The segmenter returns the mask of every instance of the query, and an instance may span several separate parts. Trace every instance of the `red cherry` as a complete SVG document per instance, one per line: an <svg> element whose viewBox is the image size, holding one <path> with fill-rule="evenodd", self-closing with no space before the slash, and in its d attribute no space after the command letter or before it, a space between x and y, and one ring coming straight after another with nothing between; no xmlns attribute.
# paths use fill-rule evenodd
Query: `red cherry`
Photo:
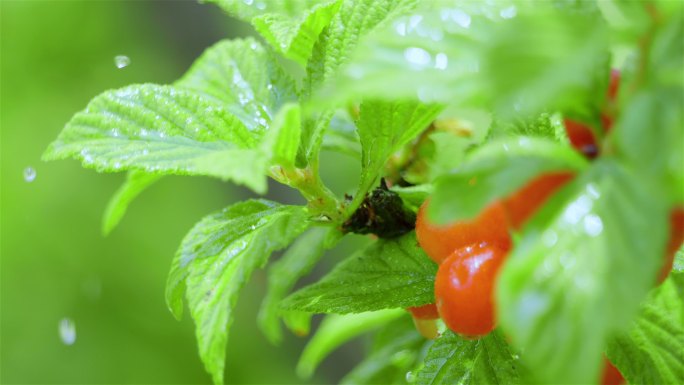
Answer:
<svg viewBox="0 0 684 385"><path fill-rule="evenodd" d="M684 241L684 207L679 206L673 209L670 214L670 237L667 244L665 257L663 266L661 268L658 274L658 283L662 283L668 276L672 268L675 255Z"/></svg>
<svg viewBox="0 0 684 385"><path fill-rule="evenodd" d="M611 69L610 78L608 87L607 92L607 97L610 102L614 101L616 98L620 81L620 71L616 69Z"/></svg>
<svg viewBox="0 0 684 385"><path fill-rule="evenodd" d="M417 215L416 230L417 241L430 258L439 264L457 249L474 243L487 242L497 245L506 250L510 249L511 241L507 227L505 209L501 202L495 202L483 210L475 219L468 221L460 221L445 225L438 225L431 222L427 217L427 208L429 204L429 199L420 208Z"/></svg>
<svg viewBox="0 0 684 385"><path fill-rule="evenodd" d="M554 172L541 175L529 182L515 193L504 199L503 203L505 207L509 223L511 227L517 230L521 229L537 210L558 190L572 179L574 174L570 172Z"/></svg>
<svg viewBox="0 0 684 385"><path fill-rule="evenodd" d="M410 307L406 309L411 313L414 318L427 320L431 319L435 319L440 318L435 304L428 304L423 306L415 307Z"/></svg>
<svg viewBox="0 0 684 385"><path fill-rule="evenodd" d="M580 152L590 159L593 159L598 156L599 150L594 134L591 129L587 125L568 119L564 119L564 123L567 135L572 147Z"/></svg>
<svg viewBox="0 0 684 385"><path fill-rule="evenodd" d="M449 329L459 334L472 338L476 338L487 334L494 329L496 320L493 295L495 281L505 256L507 252L494 245L481 243L459 248L445 260L438 270L435 283L435 294L438 311L441 317Z"/></svg>
<svg viewBox="0 0 684 385"><path fill-rule="evenodd" d="M600 385L621 385L626 383L626 382L622 375L619 371L611 362L604 358L604 365L601 376L601 380Z"/></svg>
<svg viewBox="0 0 684 385"><path fill-rule="evenodd" d="M406 309L411 313L416 330L424 337L428 339L436 339L439 335L437 324L435 320L440 318L435 304L428 304L417 307L410 307Z"/></svg>

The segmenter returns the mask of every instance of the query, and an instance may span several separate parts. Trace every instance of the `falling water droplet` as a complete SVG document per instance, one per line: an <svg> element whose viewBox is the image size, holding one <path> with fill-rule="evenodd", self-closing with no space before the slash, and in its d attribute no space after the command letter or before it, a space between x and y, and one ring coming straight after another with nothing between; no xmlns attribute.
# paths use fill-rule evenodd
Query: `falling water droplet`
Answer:
<svg viewBox="0 0 684 385"><path fill-rule="evenodd" d="M73 320L66 318L62 318L59 323L59 334L62 341L65 345L74 345L76 338L76 329Z"/></svg>
<svg viewBox="0 0 684 385"><path fill-rule="evenodd" d="M34 168L30 167L26 167L23 172L23 176L25 181L30 183L34 181L36 177L36 172Z"/></svg>
<svg viewBox="0 0 684 385"><path fill-rule="evenodd" d="M121 69L127 67L130 63L130 59L128 56L122 55L116 55L114 59L115 64L118 69Z"/></svg>

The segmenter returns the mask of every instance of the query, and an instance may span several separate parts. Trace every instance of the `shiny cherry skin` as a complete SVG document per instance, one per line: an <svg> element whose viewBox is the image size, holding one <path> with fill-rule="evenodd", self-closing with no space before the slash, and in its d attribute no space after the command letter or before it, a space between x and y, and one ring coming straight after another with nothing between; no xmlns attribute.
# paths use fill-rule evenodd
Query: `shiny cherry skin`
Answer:
<svg viewBox="0 0 684 385"><path fill-rule="evenodd" d="M673 209L670 214L670 237L667 244L664 262L658 274L658 283L662 283L668 276L672 268L675 255L684 241L684 207L679 206Z"/></svg>
<svg viewBox="0 0 684 385"><path fill-rule="evenodd" d="M601 376L601 380L600 385L619 385L626 384L626 382L622 375L619 371L611 362L604 358L604 364Z"/></svg>
<svg viewBox="0 0 684 385"><path fill-rule="evenodd" d="M475 243L486 242L497 245L502 248L508 250L511 246L511 241L507 226L505 209L502 203L497 201L485 208L476 218L466 221L460 221L445 225L438 225L431 222L427 216L427 208L430 200L426 200L418 211L416 225L416 234L419 244L431 259L439 264L457 249Z"/></svg>
<svg viewBox="0 0 684 385"><path fill-rule="evenodd" d="M458 249L442 263L438 271L435 282L435 293L437 308L442 319L449 329L467 338L476 338L486 335L494 329L496 322L494 302L494 292L495 282L507 252L496 246L481 243L463 247Z"/></svg>
<svg viewBox="0 0 684 385"><path fill-rule="evenodd" d="M516 230L520 230L541 206L557 191L572 179L574 175L573 172L554 172L541 175L533 179L520 189L503 200L509 225Z"/></svg>
<svg viewBox="0 0 684 385"><path fill-rule="evenodd" d="M599 153L599 148L597 144L597 141L591 128L585 124L569 119L564 119L564 124L568 138L573 148L581 153L589 159L593 159L597 157Z"/></svg>

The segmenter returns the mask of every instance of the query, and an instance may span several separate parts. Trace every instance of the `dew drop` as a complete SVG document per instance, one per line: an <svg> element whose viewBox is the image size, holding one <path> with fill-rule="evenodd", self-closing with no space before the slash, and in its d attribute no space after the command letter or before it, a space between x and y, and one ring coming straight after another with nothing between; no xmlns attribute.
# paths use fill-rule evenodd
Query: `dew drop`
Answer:
<svg viewBox="0 0 684 385"><path fill-rule="evenodd" d="M266 4L262 2L258 2L256 5L256 8L260 10L264 10L266 8Z"/></svg>
<svg viewBox="0 0 684 385"><path fill-rule="evenodd" d="M250 228L251 230L255 230L256 228L256 226L255 225L251 225Z"/></svg>
<svg viewBox="0 0 684 385"><path fill-rule="evenodd" d="M420 68L424 67L429 64L431 60L431 56L429 52L421 48L417 47L408 47L404 52L404 56L407 61L417 67Z"/></svg>
<svg viewBox="0 0 684 385"><path fill-rule="evenodd" d="M395 30L399 36L404 36L406 35L407 26L405 22L399 22L395 24Z"/></svg>
<svg viewBox="0 0 684 385"><path fill-rule="evenodd" d="M556 232L552 230L549 230L545 231L542 237L542 238L544 245L550 248L556 245L556 244L558 240L558 236Z"/></svg>
<svg viewBox="0 0 684 385"><path fill-rule="evenodd" d="M36 172L34 168L32 167L26 167L23 172L23 176L25 181L29 183L34 181L36 177Z"/></svg>
<svg viewBox="0 0 684 385"><path fill-rule="evenodd" d="M437 69L444 70L447 68L448 64L448 58L446 54L441 52L436 55L435 60L435 68Z"/></svg>
<svg viewBox="0 0 684 385"><path fill-rule="evenodd" d="M500 14L501 17L505 19L509 19L515 17L517 13L517 8L513 5L511 5L511 6L501 10L499 14Z"/></svg>
<svg viewBox="0 0 684 385"><path fill-rule="evenodd" d="M408 371L406 374L406 381L409 383L414 383L417 379L417 378L416 374L412 371Z"/></svg>
<svg viewBox="0 0 684 385"><path fill-rule="evenodd" d="M583 218L583 223L584 229L587 235L594 237L600 235L603 230L603 224L601 219L598 215L594 214L590 214Z"/></svg>
<svg viewBox="0 0 684 385"><path fill-rule="evenodd" d="M272 90L273 88L273 84L270 84L270 82L267 86L268 91L269 90Z"/></svg>
<svg viewBox="0 0 684 385"><path fill-rule="evenodd" d="M253 4L253 0L243 0L243 2L247 5L251 5Z"/></svg>
<svg viewBox="0 0 684 385"><path fill-rule="evenodd" d="M116 55L114 59L115 64L118 69L121 69L127 67L130 63L130 59L128 56L122 55Z"/></svg>
<svg viewBox="0 0 684 385"><path fill-rule="evenodd" d="M252 42L250 45L250 48L253 50L255 50L259 47L258 46L256 42Z"/></svg>
<svg viewBox="0 0 684 385"><path fill-rule="evenodd" d="M59 333L61 341L66 345L74 345L76 338L76 332L75 323L69 318L62 318L59 323Z"/></svg>

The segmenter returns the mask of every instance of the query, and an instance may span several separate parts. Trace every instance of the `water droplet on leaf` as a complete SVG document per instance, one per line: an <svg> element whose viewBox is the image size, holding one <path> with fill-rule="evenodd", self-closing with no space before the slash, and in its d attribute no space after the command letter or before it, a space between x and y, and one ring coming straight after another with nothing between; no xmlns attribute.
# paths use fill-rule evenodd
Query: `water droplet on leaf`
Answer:
<svg viewBox="0 0 684 385"><path fill-rule="evenodd" d="M114 59L115 64L118 69L121 69L127 67L130 63L130 59L128 56L122 55L116 55Z"/></svg>
<svg viewBox="0 0 684 385"><path fill-rule="evenodd" d="M65 345L74 345L76 338L76 331L75 324L72 319L66 318L62 318L59 323L59 332L60 338Z"/></svg>
<svg viewBox="0 0 684 385"><path fill-rule="evenodd" d="M26 167L23 172L23 176L25 181L30 183L34 181L36 177L36 172L34 168L32 167Z"/></svg>

